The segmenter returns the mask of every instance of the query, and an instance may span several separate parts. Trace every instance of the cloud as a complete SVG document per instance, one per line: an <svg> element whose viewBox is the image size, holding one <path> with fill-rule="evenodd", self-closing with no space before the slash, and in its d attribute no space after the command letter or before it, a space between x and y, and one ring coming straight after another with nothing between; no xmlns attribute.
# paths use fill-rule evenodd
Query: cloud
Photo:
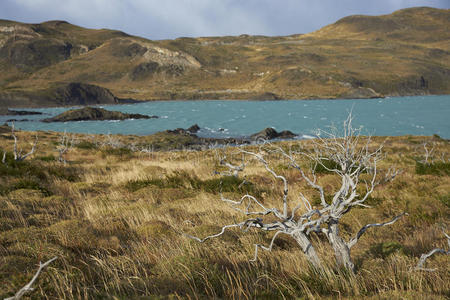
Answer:
<svg viewBox="0 0 450 300"><path fill-rule="evenodd" d="M0 18L36 23L54 19L65 20L78 25L91 28L109 28L122 30L128 33L147 37L153 39L173 38L181 36L202 36L251 34L274 35L285 35L297 33L306 33L320 28L345 16L353 14L386 14L398 9L414 6L430 6L444 8L450 8L448 0L385 0L371 1L349 0L320 0L315 1L307 0L153 0L67 0L63 2L59 0L0 0Z"/></svg>

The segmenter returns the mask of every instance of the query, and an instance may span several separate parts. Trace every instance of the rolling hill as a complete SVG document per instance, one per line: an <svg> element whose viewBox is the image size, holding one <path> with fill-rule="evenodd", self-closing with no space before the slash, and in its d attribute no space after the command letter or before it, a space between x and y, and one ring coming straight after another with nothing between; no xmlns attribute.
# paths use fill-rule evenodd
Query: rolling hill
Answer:
<svg viewBox="0 0 450 300"><path fill-rule="evenodd" d="M280 99L343 98L368 98L384 96L442 94L450 94L450 10L420 7L400 10L388 15L378 16L349 16L312 33L275 37L242 35L237 36L186 38L152 41L117 31L104 29L98 30L82 28L63 21L51 21L38 24L28 24L4 20L0 21L0 107L29 106L46 106L101 103L117 103L128 99L145 100L168 99Z"/></svg>

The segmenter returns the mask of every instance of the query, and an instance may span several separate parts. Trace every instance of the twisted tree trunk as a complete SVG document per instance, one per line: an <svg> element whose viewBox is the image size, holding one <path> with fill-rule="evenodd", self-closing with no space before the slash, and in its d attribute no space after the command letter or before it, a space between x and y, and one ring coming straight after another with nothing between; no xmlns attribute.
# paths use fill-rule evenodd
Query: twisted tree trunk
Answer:
<svg viewBox="0 0 450 300"><path fill-rule="evenodd" d="M338 267L343 267L350 271L350 272L354 272L354 265L351 259L350 253L350 249L345 241L340 237L339 233L339 229L337 221L333 221L329 226L327 236L332 247L335 253L336 263Z"/></svg>
<svg viewBox="0 0 450 300"><path fill-rule="evenodd" d="M300 246L302 250L311 264L316 268L319 269L321 268L321 263L319 258L313 246L307 236L302 232L298 231L293 233L292 236Z"/></svg>

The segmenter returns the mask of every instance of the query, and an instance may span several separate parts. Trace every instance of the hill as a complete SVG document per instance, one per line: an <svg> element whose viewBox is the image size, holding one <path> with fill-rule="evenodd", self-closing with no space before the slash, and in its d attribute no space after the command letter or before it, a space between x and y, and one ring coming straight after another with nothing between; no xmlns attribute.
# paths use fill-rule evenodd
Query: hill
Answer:
<svg viewBox="0 0 450 300"><path fill-rule="evenodd" d="M157 99L255 99L364 98L403 95L444 94L450 93L450 33L450 10L421 7L400 10L385 16L349 16L310 34L273 37L243 35L239 36L184 38L154 41L107 29L96 30L79 27L63 21L51 21L39 24L27 24L0 19L0 106L27 106L62 105L75 102L89 102L86 97L82 100L68 93L62 101L60 91L74 84L93 85L106 90L100 94L108 94L107 104L120 99L152 100Z"/></svg>

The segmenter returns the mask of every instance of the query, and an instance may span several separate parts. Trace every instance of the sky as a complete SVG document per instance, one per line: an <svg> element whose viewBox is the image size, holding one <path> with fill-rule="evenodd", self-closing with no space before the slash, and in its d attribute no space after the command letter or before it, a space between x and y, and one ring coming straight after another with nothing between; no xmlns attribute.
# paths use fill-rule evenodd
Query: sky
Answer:
<svg viewBox="0 0 450 300"><path fill-rule="evenodd" d="M50 20L64 20L83 27L92 28L106 28L120 30L129 34L141 36L151 39L169 39L181 37L218 36L247 34L269 35L286 35L311 32L336 21L345 16L357 14L374 15L387 14L399 9L417 6L426 6L450 9L450 0L0 0L0 19L6 19L30 23L38 23Z"/></svg>

